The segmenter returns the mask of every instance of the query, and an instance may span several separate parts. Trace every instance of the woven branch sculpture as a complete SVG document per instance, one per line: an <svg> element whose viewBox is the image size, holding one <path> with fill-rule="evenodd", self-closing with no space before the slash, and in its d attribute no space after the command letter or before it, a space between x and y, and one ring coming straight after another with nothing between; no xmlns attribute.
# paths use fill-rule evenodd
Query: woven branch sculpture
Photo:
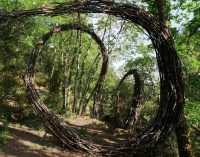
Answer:
<svg viewBox="0 0 200 157"><path fill-rule="evenodd" d="M76 135L75 131L68 127L55 115L46 107L40 99L35 88L34 77L34 73L36 61L38 56L41 52L44 45L49 38L56 33L69 30L80 30L84 32L89 34L96 42L99 46L101 51L102 57L103 58L101 71L97 82L95 88L95 92L96 90L98 95L99 94L102 83L105 77L106 71L107 73L108 58L108 54L106 49L100 38L91 30L89 29L85 26L80 24L76 24L72 23L72 24L61 25L54 28L39 39L29 58L28 67L25 76L25 84L27 88L27 93L29 98L33 105L32 105L35 110L41 118L49 130L60 140L66 145L71 148L75 150L81 150L90 153L89 146L90 144L85 141L81 139L80 139L78 135Z"/></svg>
<svg viewBox="0 0 200 157"><path fill-rule="evenodd" d="M128 76L133 75L135 82L134 88L132 96L131 107L130 111L124 125L125 129L131 130L136 123L138 119L140 112L141 108L142 94L142 81L138 70L136 69L131 69L126 73L120 81L116 89L117 96L116 97L116 113L119 118L119 112L120 112L117 105L118 105L119 101L119 89L123 82ZM120 121L119 119L118 121Z"/></svg>
<svg viewBox="0 0 200 157"><path fill-rule="evenodd" d="M160 77L160 103L158 111L152 123L138 136L124 143L107 146L98 146L90 143L81 138L68 126L64 126L57 116L51 113L45 105L41 102L35 89L32 80L34 76L34 66L35 62L30 62L26 77L26 82L28 94L31 101L49 129L67 146L75 150L97 155L97 154L105 156L130 156L141 157L154 156L154 149L164 142L174 128L178 121L182 110L183 110L184 100L183 86L181 70L181 64L174 47L174 43L170 33L166 27L162 25L162 23L153 16L149 14L135 5L129 4L116 3L111 1L97 0L89 0L87 1L64 3L55 3L54 6L16 12L1 12L0 17L5 19L16 18L40 15L49 16L56 16L71 13L103 13L115 16L140 26L145 29L155 48L156 54ZM43 43L52 32L43 37L43 40L39 41L31 57L36 59L37 55L37 52L41 51Z"/></svg>

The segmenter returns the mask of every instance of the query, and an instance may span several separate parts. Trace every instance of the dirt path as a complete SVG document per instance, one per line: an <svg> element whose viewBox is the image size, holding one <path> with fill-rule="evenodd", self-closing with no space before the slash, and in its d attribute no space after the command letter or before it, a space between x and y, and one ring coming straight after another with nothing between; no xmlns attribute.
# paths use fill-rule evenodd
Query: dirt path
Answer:
<svg viewBox="0 0 200 157"><path fill-rule="evenodd" d="M42 129L38 128L32 127L26 124L18 125L20 124L9 124L9 132L7 136L7 140L5 144L4 145L0 145L0 157L83 157L79 153L75 153L68 150L63 151L62 149L62 145L55 138L49 134L47 134L47 136L43 138L44 133L46 132Z"/></svg>
<svg viewBox="0 0 200 157"><path fill-rule="evenodd" d="M0 146L0 157L82 157L87 156L82 154L67 150L63 150L62 144L58 141L52 135L48 134L44 137L45 131L42 124L38 121L28 121L21 124L17 124L11 123L9 125L9 132L7 136L8 138L6 144ZM90 141L94 143L103 144L110 144L119 142L124 139L119 137L103 123L95 119L92 119L87 116L81 116L67 120L76 131L85 138Z"/></svg>

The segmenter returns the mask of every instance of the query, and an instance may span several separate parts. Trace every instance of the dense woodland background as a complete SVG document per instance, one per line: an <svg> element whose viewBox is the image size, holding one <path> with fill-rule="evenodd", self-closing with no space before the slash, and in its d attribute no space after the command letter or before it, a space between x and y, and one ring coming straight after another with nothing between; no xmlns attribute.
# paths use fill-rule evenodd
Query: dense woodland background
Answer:
<svg viewBox="0 0 200 157"><path fill-rule="evenodd" d="M9 133L8 124L14 121L19 122L37 119L37 115L33 111L27 99L23 79L27 64L29 55L39 37L48 32L51 28L60 24L75 22L84 24L95 31L99 35L106 46L109 54L109 67L102 89L101 102L104 106L101 112L101 119L107 125L112 128L120 127L125 121L129 113L135 82L132 76L127 77L119 87L119 83L123 76L131 69L137 69L140 75L142 83L142 107L139 119L133 130L139 131L149 124L155 115L158 107L160 87L159 82L159 76L154 49L152 44L146 32L140 27L114 17L102 14L71 14L57 17L32 17L5 21L0 19L0 116L0 121L4 122L0 129L0 146L6 143L6 138ZM39 93L45 103L54 112L62 117L73 117L79 115L89 115L96 118L94 99L92 95L97 80L99 76L102 61L100 52L98 46L90 36L80 31L67 31L55 35L46 43L42 53L37 61L36 70L36 82ZM196 156L200 156L200 39L200 1L192 0L170 0L163 5L164 17L174 39L177 51L181 61L185 88L185 115L187 119L193 150ZM54 0L37 0L33 1L23 0L2 0L0 3L0 10L14 11L33 8L48 5L55 2ZM145 10L160 18L160 8L155 0L144 0L130 1L126 0L121 2L135 3ZM177 152L175 136L173 134L166 143L167 147L173 152ZM119 110L118 119L118 123L116 123L116 104ZM58 0L61 2L68 0Z"/></svg>

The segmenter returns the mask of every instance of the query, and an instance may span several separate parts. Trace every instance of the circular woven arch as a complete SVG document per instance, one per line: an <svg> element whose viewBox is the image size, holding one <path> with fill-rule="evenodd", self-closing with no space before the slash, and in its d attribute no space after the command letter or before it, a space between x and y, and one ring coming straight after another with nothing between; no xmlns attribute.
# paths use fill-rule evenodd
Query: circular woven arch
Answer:
<svg viewBox="0 0 200 157"><path fill-rule="evenodd" d="M101 70L99 76L99 78L94 89L95 90L98 95L99 93L107 71L108 63L108 54L107 50L105 46L101 40L95 33L92 29L91 31L87 26L80 24L72 23L70 24L65 24L54 27L53 29L41 37L38 41L30 56L27 69L25 76L25 84L27 88L27 93L29 98L32 103L32 105L35 110L41 118L48 129L59 139L66 145L71 148L75 150L81 150L90 153L90 144L83 140L79 138L79 137L75 132L75 131L63 123L57 116L52 113L40 99L39 95L36 90L34 81L35 67L36 61L38 56L41 52L43 47L50 37L57 33L64 31L73 30L80 30L90 35L96 42L99 46L101 52L102 58L102 63Z"/></svg>
<svg viewBox="0 0 200 157"><path fill-rule="evenodd" d="M153 149L160 144L164 142L178 121L184 104L183 81L182 83L181 64L174 46L173 40L167 28L161 24L161 22L146 12L135 5L128 4L116 3L111 1L97 0L89 0L87 1L74 2L66 3L56 3L55 6L22 11L16 12L7 13L1 12L0 15L1 18L14 18L32 16L39 15L52 16L56 16L71 13L104 13L118 17L133 23L141 26L147 31L148 35L152 42L155 48L160 77L160 104L157 115L155 117L153 123L148 126L147 129L142 132L141 135L123 144L110 146L106 147L99 147L99 149L93 149L93 146L88 146L88 142L83 141L83 145L87 148L80 149L86 151L92 148L91 152L99 152L105 155L128 156L147 156L148 152L150 157ZM74 145L69 141L68 146L75 149L80 148L80 145L83 140L78 138L81 142ZM35 91L31 91L34 92L28 96L34 100L36 98L32 98ZM38 49L42 48L38 45ZM28 89L33 85L27 87ZM33 76L29 76L29 80L30 78ZM47 112L44 116L47 116ZM65 141L69 140L66 138Z"/></svg>

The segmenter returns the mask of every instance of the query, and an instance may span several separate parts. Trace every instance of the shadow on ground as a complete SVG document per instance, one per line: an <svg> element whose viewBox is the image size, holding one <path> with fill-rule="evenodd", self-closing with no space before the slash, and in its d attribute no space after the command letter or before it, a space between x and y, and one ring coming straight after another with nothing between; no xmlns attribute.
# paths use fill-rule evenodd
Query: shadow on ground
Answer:
<svg viewBox="0 0 200 157"><path fill-rule="evenodd" d="M45 128L40 120L36 119L37 120L29 120L19 123L9 123L9 131L7 143L1 146L0 156L11 157L35 157L39 156L44 157L77 157L88 156L86 155L77 153L69 150L63 147L60 141L55 138L49 133L45 134ZM72 128L83 138L91 142L92 143L104 145L110 145L115 143L119 143L127 140L127 137L120 138L102 122L98 121L99 120L89 118L89 117L80 116L70 119L66 119L66 123Z"/></svg>
<svg viewBox="0 0 200 157"><path fill-rule="evenodd" d="M62 144L55 138L52 135L48 134L44 137L42 136L46 133L45 132L40 130L37 130L33 127L28 126L24 125L14 124L10 123L8 127L9 132L7 136L7 140L5 144L4 145L0 145L0 157L81 157L85 156L79 153L75 152L65 149L63 149ZM37 126L34 122L33 124L32 122L33 126Z"/></svg>

